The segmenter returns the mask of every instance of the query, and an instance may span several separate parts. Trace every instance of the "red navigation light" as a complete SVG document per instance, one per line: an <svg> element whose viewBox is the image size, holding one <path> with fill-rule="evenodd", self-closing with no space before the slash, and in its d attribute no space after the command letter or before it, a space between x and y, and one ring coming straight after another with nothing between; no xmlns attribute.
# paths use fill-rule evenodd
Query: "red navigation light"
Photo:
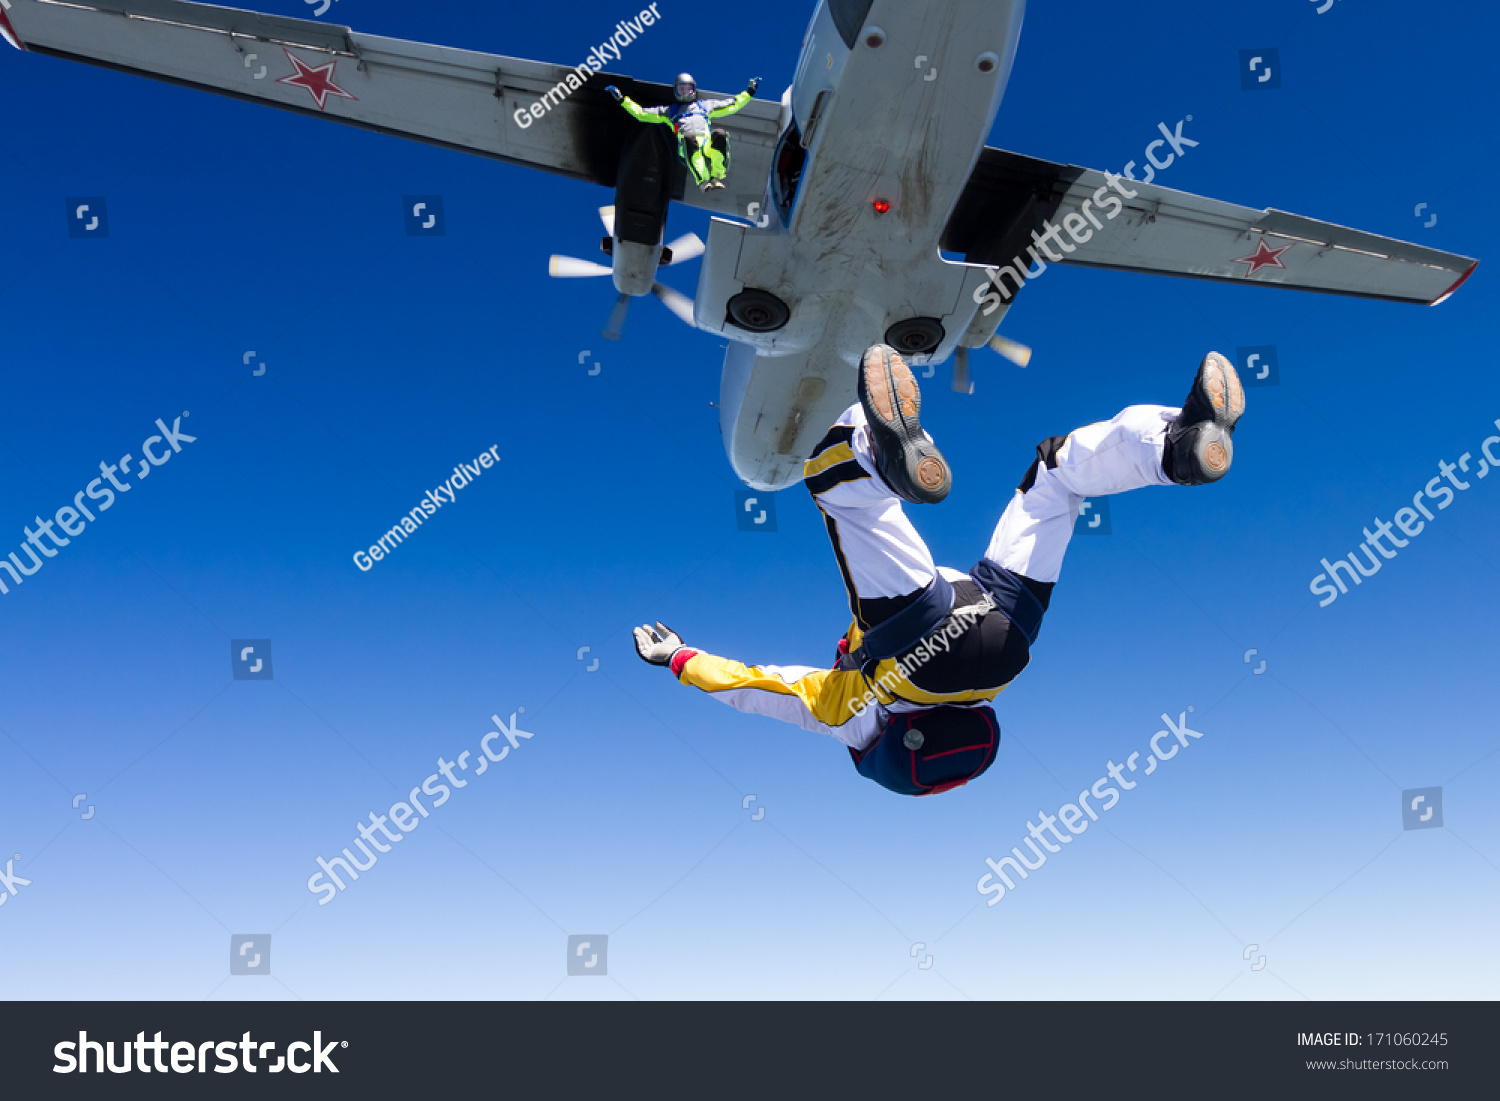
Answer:
<svg viewBox="0 0 1500 1101"><path fill-rule="evenodd" d="M882 199L876 199L873 203L873 207L877 215L883 215L889 212L891 208L891 204L888 200Z"/></svg>

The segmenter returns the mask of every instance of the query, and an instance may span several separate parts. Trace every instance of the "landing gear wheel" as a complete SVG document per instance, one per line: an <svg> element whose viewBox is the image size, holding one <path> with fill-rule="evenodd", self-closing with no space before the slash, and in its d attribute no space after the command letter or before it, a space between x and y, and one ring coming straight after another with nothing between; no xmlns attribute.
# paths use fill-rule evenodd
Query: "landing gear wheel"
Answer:
<svg viewBox="0 0 1500 1101"><path fill-rule="evenodd" d="M901 321L890 327L885 335L885 342L905 356L917 356L930 354L940 346L946 335L942 324L935 318L920 317Z"/></svg>
<svg viewBox="0 0 1500 1101"><path fill-rule="evenodd" d="M766 291L748 287L731 298L728 303L728 316L732 323L751 332L764 333L776 331L784 327L790 319L790 310L782 300Z"/></svg>

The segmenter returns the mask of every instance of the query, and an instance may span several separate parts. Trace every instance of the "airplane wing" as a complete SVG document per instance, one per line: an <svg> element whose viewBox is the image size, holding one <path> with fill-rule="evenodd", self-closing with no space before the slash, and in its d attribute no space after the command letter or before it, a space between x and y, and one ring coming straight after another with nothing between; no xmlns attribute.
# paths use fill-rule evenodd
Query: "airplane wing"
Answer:
<svg viewBox="0 0 1500 1101"><path fill-rule="evenodd" d="M966 262L994 267L1032 263L1027 249L1035 246L1033 232L1048 234L1053 252L1067 264L1436 305L1457 290L1479 263L1473 259L1271 209L1257 210L1127 179L1117 181L1133 198L1111 189L1103 172L1056 164L986 146L940 243L943 250L964 254ZM1047 222L1060 230L1050 235ZM1107 197L1114 193L1119 210ZM1068 225L1077 236L1062 231Z"/></svg>
<svg viewBox="0 0 1500 1101"><path fill-rule="evenodd" d="M622 155L641 127L603 91L611 83L645 106L671 102L672 88L591 69L581 61L577 68L357 33L348 27L175 0L0 0L0 37L29 52L93 64L614 187ZM735 168L729 189L704 194L684 187L685 169L672 158L678 177L669 183L672 198L722 214L744 216L748 203L762 200L778 128L779 104L753 100L741 113L717 122L730 131ZM538 103L544 107L539 119L530 109Z"/></svg>

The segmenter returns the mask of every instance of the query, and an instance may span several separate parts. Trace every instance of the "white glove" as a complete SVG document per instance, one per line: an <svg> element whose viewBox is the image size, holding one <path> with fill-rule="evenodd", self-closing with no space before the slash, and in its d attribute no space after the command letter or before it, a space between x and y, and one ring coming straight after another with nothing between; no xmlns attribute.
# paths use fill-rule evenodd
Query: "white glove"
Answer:
<svg viewBox="0 0 1500 1101"><path fill-rule="evenodd" d="M654 627L648 624L634 629L633 634L637 651L641 658L649 664L660 666L670 666L672 659L678 651L684 648L684 644L678 635L658 621Z"/></svg>

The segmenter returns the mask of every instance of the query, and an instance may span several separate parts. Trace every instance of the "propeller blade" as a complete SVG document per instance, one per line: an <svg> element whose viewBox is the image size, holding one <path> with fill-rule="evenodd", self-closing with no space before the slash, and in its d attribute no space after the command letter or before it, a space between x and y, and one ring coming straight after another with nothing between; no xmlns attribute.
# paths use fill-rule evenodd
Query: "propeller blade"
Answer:
<svg viewBox="0 0 1500 1101"><path fill-rule="evenodd" d="M690 325L695 325L694 317L695 309L694 301L681 293L660 283L655 283L652 288L652 292L673 313L681 320Z"/></svg>
<svg viewBox="0 0 1500 1101"><path fill-rule="evenodd" d="M989 347L1019 367L1026 368L1030 363L1032 356L1032 349L1025 345L996 334L989 342Z"/></svg>
<svg viewBox="0 0 1500 1101"><path fill-rule="evenodd" d="M629 295L621 294L611 314L607 325L602 334L605 338L614 341L620 341L623 328L628 315L631 299Z"/></svg>
<svg viewBox="0 0 1500 1101"><path fill-rule="evenodd" d="M609 236L614 237L615 217L615 207L611 205L599 208L599 214Z"/></svg>
<svg viewBox="0 0 1500 1101"><path fill-rule="evenodd" d="M549 276L561 278L575 278L603 276L612 274L612 268L592 262L567 256L553 255L549 261Z"/></svg>
<svg viewBox="0 0 1500 1101"><path fill-rule="evenodd" d="M676 265L700 257L706 250L706 246L703 241L694 234L690 233L677 239L667 246L673 257L671 264Z"/></svg>
<svg viewBox="0 0 1500 1101"><path fill-rule="evenodd" d="M952 386L954 392L966 394L973 394L974 388L970 377L969 360L970 349L960 346L955 353L955 362Z"/></svg>

